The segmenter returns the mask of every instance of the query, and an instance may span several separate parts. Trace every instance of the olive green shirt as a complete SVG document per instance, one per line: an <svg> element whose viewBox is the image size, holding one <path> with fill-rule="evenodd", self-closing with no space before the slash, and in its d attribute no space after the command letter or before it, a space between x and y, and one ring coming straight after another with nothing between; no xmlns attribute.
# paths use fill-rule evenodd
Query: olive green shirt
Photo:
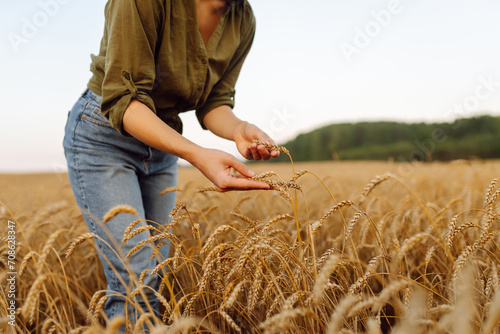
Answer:
<svg viewBox="0 0 500 334"><path fill-rule="evenodd" d="M182 122L177 114L190 110L196 110L197 118L204 129L203 118L208 112L221 105L234 106L235 85L243 63L251 47L255 32L255 19L251 8L247 1L240 5L233 5L224 13L209 40L205 46L198 28L196 6L196 0L109 0L105 8L105 26L99 54L92 56L91 70L93 75L88 84L89 89L102 96L101 112L108 118L112 126L126 136L122 122L124 112L133 98L139 100L151 109L165 122L177 131L182 133Z"/></svg>

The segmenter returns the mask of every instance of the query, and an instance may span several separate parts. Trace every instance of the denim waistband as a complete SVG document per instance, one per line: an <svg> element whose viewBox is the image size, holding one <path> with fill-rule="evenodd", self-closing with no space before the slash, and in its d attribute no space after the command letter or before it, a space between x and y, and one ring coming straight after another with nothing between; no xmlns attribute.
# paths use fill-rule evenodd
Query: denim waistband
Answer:
<svg viewBox="0 0 500 334"><path fill-rule="evenodd" d="M88 97L100 104L102 103L102 97L99 95L95 93L88 88L86 88L82 95L82 97Z"/></svg>

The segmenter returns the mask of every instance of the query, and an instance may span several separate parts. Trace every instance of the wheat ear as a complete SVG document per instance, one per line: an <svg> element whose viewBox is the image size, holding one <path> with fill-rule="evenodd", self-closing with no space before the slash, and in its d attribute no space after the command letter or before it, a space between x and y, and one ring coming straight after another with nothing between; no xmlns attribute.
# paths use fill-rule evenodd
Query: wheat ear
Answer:
<svg viewBox="0 0 500 334"><path fill-rule="evenodd" d="M23 306L20 311L24 318L27 319L30 326L33 322L33 319L36 307L38 306L38 300L40 291L43 285L49 276L45 275L40 275L35 281L30 289L27 297Z"/></svg>
<svg viewBox="0 0 500 334"><path fill-rule="evenodd" d="M76 247L82 243L86 240L96 237L97 237L97 235L93 233L87 233L83 234L74 240L69 246L65 254L65 257L68 258L73 252L76 248Z"/></svg>
<svg viewBox="0 0 500 334"><path fill-rule="evenodd" d="M132 214L138 217L139 217L139 215L135 209L132 206L128 205L117 205L111 209L104 215L103 219L103 223L107 223L108 222L113 218L120 213L123 213Z"/></svg>

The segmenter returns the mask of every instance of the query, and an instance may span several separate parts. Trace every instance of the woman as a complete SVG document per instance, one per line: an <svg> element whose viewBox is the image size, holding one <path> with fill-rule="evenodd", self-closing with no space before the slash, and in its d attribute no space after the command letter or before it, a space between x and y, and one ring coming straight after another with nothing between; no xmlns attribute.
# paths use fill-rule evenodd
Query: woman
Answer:
<svg viewBox="0 0 500 334"><path fill-rule="evenodd" d="M223 138L233 140L241 154L247 159L264 160L278 156L278 152L253 143L254 139L275 143L256 126L238 119L233 113L235 84L243 63L252 43L255 30L255 20L248 1L196 0L108 0L105 11L105 27L99 55L92 55L91 70L93 74L87 89L69 113L64 142L70 182L89 229L99 236L96 243L106 276L109 290L105 310L109 319L125 313L133 322L139 312L125 301L126 292L134 289L131 276L139 277L143 271L153 269L157 263L156 259L151 260L152 247L143 247L126 261L124 256L137 244L150 235L144 231L122 245L121 241L125 230L137 217L130 214L119 214L104 225L100 223L104 215L116 205L125 204L135 208L144 222L164 224L168 222L168 215L175 202L175 194L159 195L162 189L176 185L177 157L185 159L198 169L222 191L233 190L269 189L269 184L245 179L254 175L245 165L227 153L198 146L181 135L182 125L178 113L194 109L202 127ZM159 304L150 289L145 289L147 299L137 298L145 311L150 304L156 313ZM156 290L159 283L159 277L146 275L144 283ZM169 245L161 247L160 256L166 258L169 252ZM229 174L232 167L242 175L238 177Z"/></svg>

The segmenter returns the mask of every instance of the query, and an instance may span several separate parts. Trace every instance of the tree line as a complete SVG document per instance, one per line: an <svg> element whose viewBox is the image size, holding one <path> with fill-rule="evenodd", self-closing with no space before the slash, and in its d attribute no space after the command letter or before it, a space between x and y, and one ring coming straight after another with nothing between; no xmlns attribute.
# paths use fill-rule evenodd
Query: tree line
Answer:
<svg viewBox="0 0 500 334"><path fill-rule="evenodd" d="M485 159L500 158L500 117L484 115L476 117L458 119L449 123L404 123L387 121L334 124L319 128L307 133L298 135L295 139L283 144L290 152L294 161L354 160L382 160L393 159L397 161L408 161L417 160L421 161L465 159L478 158ZM287 161L287 157L283 155L276 161Z"/></svg>

